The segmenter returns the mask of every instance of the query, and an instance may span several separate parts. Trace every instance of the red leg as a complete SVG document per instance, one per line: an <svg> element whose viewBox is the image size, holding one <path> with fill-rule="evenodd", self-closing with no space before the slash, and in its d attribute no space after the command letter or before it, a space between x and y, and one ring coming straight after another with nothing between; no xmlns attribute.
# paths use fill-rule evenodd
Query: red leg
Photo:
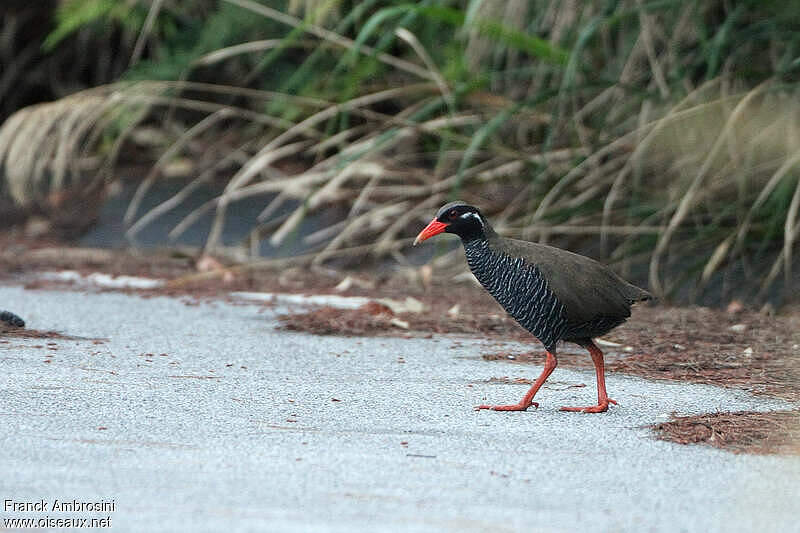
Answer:
<svg viewBox="0 0 800 533"><path fill-rule="evenodd" d="M475 408L476 410L489 409L497 411L524 411L533 404L538 409L538 403L532 401L534 396L542 385L557 366L557 358L547 350L545 366L542 373L523 398L518 404L508 405L499 405L495 406L489 405L480 405Z"/></svg>
<svg viewBox="0 0 800 533"><path fill-rule="evenodd" d="M598 398L598 403L596 406L582 407L562 407L561 411L567 411L591 413L598 413L607 411L609 404L616 404L618 403L608 397L605 385L604 372L604 366L603 355L600 349L590 340L585 346L589 351L593 361L596 371Z"/></svg>

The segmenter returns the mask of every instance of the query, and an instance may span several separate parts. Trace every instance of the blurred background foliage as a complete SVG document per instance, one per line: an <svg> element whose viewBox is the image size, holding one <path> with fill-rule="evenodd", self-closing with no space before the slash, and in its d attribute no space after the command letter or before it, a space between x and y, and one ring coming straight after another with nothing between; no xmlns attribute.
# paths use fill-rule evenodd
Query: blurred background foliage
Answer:
<svg viewBox="0 0 800 533"><path fill-rule="evenodd" d="M559 244L603 260L665 297L788 301L797 297L794 262L800 239L800 93L800 3L775 0L466 0L406 2L385 0L50 0L37 3L7 0L0 10L0 209L8 224L36 211L80 232L91 224L110 184L132 166L141 170L124 219L129 238L175 209L202 184L214 184L217 194L182 218L169 234L174 238L206 216L212 220L203 249L245 261L262 261L262 242L276 248L289 239L301 239L307 247L297 262L363 264L365 259L413 266L408 240L444 201L457 197L479 204L504 235ZM245 239L226 243L223 230L238 201L261 199L264 209L251 219ZM143 207L154 184L177 175L184 180L176 193ZM299 230L304 219L334 208L335 220L311 232ZM459 263L457 253L441 253L433 263L439 269Z"/></svg>

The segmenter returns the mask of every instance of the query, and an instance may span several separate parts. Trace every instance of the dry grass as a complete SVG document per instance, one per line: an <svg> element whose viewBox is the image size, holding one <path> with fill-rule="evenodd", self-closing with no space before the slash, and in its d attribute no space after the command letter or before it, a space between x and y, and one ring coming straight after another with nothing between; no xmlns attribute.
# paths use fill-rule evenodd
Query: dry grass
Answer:
<svg viewBox="0 0 800 533"><path fill-rule="evenodd" d="M265 65L291 51L300 55L295 73L275 91L180 82L153 82L97 89L14 115L0 133L0 160L11 196L22 203L75 183L104 181L121 148L148 118L160 117L165 144L126 214L130 238L184 201L199 184L223 177L226 185L218 197L197 209L173 229L173 238L207 215L215 219L204 249L209 253L236 244L242 260L257 261L262 240L278 247L293 237L305 216L333 205L346 206L347 214L339 223L309 238L315 263L389 257L405 265L408 239L440 204L456 195L483 207L504 234L580 247L600 242L600 250L623 274L647 268L650 290L662 297L731 291L732 282L718 283L737 273L760 285L759 301L771 291L792 299L793 266L800 237L800 107L790 54L797 43L791 17L782 17L779 6L735 8L722 1L701 3L621 1L614 4L549 0L457 3L449 7L408 4L354 8L350 14L332 2L292 1L290 14L251 0L223 1L287 29L284 37L245 42L198 56L189 68L220 68L244 55L264 56ZM140 202L175 157L194 161L193 180L178 195L143 213ZM222 229L237 200L265 196L265 207L247 238L240 243L222 243ZM137 58L163 4L153 2L133 51ZM98 151L106 156L90 173L78 171ZM219 132L236 130L221 142ZM453 255L436 263L453 265ZM775 28L764 34L764 19Z"/></svg>
<svg viewBox="0 0 800 533"><path fill-rule="evenodd" d="M650 287L661 296L672 294L690 279L696 280L692 294L700 296L718 271L751 260L754 244L773 223L786 227L770 269L760 282L766 292L784 272L783 286L790 287L793 249L797 246L800 224L796 206L800 191L794 172L800 151L799 109L793 88L771 79L749 89L730 71L698 85L685 78L668 80L664 76L684 60L676 50L694 44L699 37L681 13L650 11L636 2L621 4L618 13L638 13L634 24L624 26L634 44L622 54L602 56L610 70L620 69L618 81L599 91L580 89L590 74L570 63L564 71L544 60L522 79L494 75L490 92L478 88L463 94L458 79L447 79L423 40L406 27L398 26L395 33L406 48L393 55L369 48L370 23L355 40L320 26L304 25L309 33L340 48L347 58L376 56L378 60L423 83L400 89L376 85L341 103L325 103L294 126L274 134L234 173L221 197L200 210L215 210L215 222L206 250L217 248L229 204L252 194L275 193L247 245L266 237L274 247L285 241L310 212L335 203L349 205L349 218L319 242L315 263L346 255L349 247L360 257L365 243L373 256L391 255L402 263L411 220L421 222L454 192L498 215L501 232L529 239L573 241L577 238L600 238L609 256L628 268L636 252L648 249ZM531 64L530 52L487 34L477 21L496 20L509 32L541 27L552 28L548 43L555 51L569 32L601 16L594 3L579 9L568 3L541 2L538 11L517 0L504 5L484 3L463 22L470 27L465 55L474 72L493 62L505 73ZM301 20L245 0L234 0L237 5L297 29ZM300 157L311 164L290 175L275 173L276 162L285 157ZM329 135L330 120L354 115L350 127ZM317 20L327 20L314 2L294 6ZM784 210L768 212L767 205L792 196ZM679 31L669 34L662 29L676 15ZM676 264L692 261L692 270L675 275ZM289 215L273 216L286 203L297 206ZM556 89L554 100L529 98ZM574 49L570 62L592 53ZM379 110L388 103L399 109L389 115ZM197 219L193 216L175 230L176 235ZM534 134L532 128L541 128L547 137ZM438 154L424 146L440 146ZM630 89L639 82L646 90Z"/></svg>

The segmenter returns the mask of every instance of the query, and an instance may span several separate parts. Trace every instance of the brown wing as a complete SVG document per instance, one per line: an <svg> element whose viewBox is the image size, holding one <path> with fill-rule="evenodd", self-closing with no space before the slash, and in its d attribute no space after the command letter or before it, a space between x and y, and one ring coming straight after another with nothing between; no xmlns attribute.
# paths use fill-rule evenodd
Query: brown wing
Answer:
<svg viewBox="0 0 800 533"><path fill-rule="evenodd" d="M549 246L520 240L498 238L493 245L511 255L522 258L526 261L537 266L547 280L550 288L564 305L567 321L573 324L580 324L603 318L618 319L623 320L629 316L632 303L650 298L649 293L625 281L605 266L590 258Z"/></svg>

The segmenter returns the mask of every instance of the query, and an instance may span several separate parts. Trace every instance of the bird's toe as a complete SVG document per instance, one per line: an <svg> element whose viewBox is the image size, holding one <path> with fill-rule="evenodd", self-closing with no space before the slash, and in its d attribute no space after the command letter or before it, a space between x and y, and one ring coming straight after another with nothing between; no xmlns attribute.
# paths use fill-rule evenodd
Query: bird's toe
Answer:
<svg viewBox="0 0 800 533"><path fill-rule="evenodd" d="M480 405L473 408L476 410L483 410L506 411L523 411L527 410L531 406L532 406L538 409L539 404L536 402L530 402L530 404L496 405Z"/></svg>
<svg viewBox="0 0 800 533"><path fill-rule="evenodd" d="M608 411L609 403L617 404L617 402L610 399L609 398L608 402L604 402L594 406L578 407L560 407L562 411L574 412L593 413L599 413Z"/></svg>

